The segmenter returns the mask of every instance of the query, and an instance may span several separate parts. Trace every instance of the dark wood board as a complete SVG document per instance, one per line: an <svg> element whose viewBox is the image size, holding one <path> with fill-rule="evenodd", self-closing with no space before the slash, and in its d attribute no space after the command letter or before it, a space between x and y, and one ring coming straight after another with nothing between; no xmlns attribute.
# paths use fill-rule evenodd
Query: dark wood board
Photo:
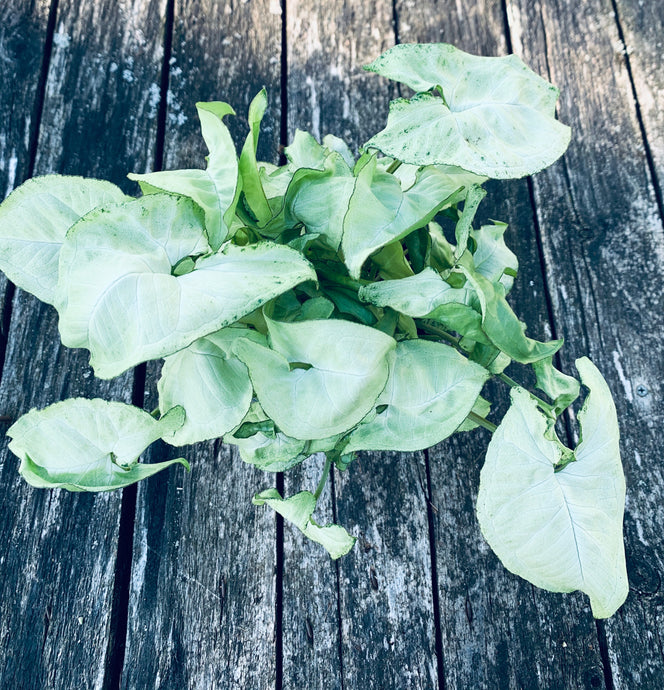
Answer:
<svg viewBox="0 0 664 690"><path fill-rule="evenodd" d="M271 511L251 505L252 494L275 484L273 476L258 472L242 462L234 449L211 442L177 449L161 447L171 458L177 450L191 462L192 474L172 473L157 487L139 486L137 505L126 661L122 687L185 687L189 688L270 687L276 682L276 520ZM271 161L277 158L280 119L281 19L274 2L245 3L184 0L175 3L163 168L204 167L207 151L201 136L195 106L196 101L222 100L232 104L239 116L226 119L239 145L246 132L246 116L249 102L264 85L268 88L271 102L258 153ZM149 408L157 406L154 391L158 367L148 366Z"/></svg>
<svg viewBox="0 0 664 690"><path fill-rule="evenodd" d="M617 0L615 18L618 24L618 33L624 55L625 63L631 78L645 141L639 142L639 146L644 144L651 159L651 174L658 193L659 210L662 214L662 198L664 194L664 71L662 64L664 25L664 3L660 0L648 2L641 0Z"/></svg>
<svg viewBox="0 0 664 690"><path fill-rule="evenodd" d="M2 535L2 616L0 686L70 688L73 679L83 687L100 688L107 684L113 661L116 561L122 493L91 495L34 490L18 478L16 457L7 453L4 441L2 459ZM120 171L145 166L153 153L154 132L148 121L138 119L125 129L130 119L125 113L141 110L146 89L145 75L158 80L160 61L156 56L161 38L158 29L161 20L144 5L137 8L132 19L147 27L156 18L156 25L141 42L123 7L113 3L77 4L60 1L49 62L36 154L35 174L53 172L108 177L119 182ZM87 352L60 347L56 313L19 289L14 297L0 396L2 412L13 420L33 407L42 407L71 395L131 401L133 375L129 372L111 382L96 382L87 363ZM111 64L124 65L131 63L142 80L114 82L103 77L112 73ZM31 57L24 69L39 62ZM124 27L128 34L115 32Z"/></svg>
<svg viewBox="0 0 664 690"><path fill-rule="evenodd" d="M662 386L664 364L661 353L662 314L664 237L632 94L632 88L611 3L596 1L581 4L541 2L539 12L529 3L513 3L510 15L515 51L554 79L561 89L560 118L574 126L574 136L563 166L546 171L533 180L549 281L553 284L552 299L558 332L568 340L562 358L571 369L573 358L587 353L606 377L614 395L623 433L622 452L628 490L625 520L626 546L631 593L624 607L613 618L597 627L606 636L610 675L614 687L658 688L664 674L660 643L663 503L661 499L664 482L661 462Z"/></svg>

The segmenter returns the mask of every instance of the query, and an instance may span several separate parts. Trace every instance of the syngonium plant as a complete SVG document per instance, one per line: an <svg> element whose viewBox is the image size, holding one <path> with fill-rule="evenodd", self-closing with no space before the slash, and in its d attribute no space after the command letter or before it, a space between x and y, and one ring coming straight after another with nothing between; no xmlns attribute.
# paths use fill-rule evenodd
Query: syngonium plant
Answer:
<svg viewBox="0 0 664 690"><path fill-rule="evenodd" d="M320 142L298 130L281 167L256 160L256 147L267 98L262 90L249 106L249 134L238 157L224 121L232 107L220 102L197 104L208 155L206 169L165 171L129 176L139 183L143 196L133 199L108 182L52 174L28 180L0 205L0 266L11 280L58 310L61 341L68 347L88 348L95 375L108 380L147 360L165 358L158 385L159 407L151 414L123 403L73 398L26 414L7 430L24 478L33 486L97 492L126 486L184 459L155 464L139 463L139 455L157 438L178 446L214 438L236 445L243 460L265 471L284 472L318 452L326 455L318 488L284 498L273 487L255 495L254 504L267 504L337 558L347 553L356 541L341 525L319 525L312 516L332 466L345 471L359 450L417 451L480 425L493 432L481 474L476 514L486 540L507 568L546 590L586 592L596 617L609 617L623 603L628 589L622 536L625 484L620 461L616 412L608 387L596 367L586 357L575 361L580 380L559 371L552 362L563 341L536 342L505 300L518 270L517 259L504 243L505 223L475 224L485 180L529 176L554 162L568 147L570 130L554 118L558 90L528 69L518 57L476 57L444 44L408 45L390 48L366 69L409 86L416 95L392 101L386 127L365 144L357 161L344 141L329 135ZM574 449L566 448L556 435L556 421L579 396L581 383L588 391L578 418L581 440ZM512 385L511 406L497 427L487 419L491 405L480 393L490 377ZM532 366L542 397L516 384L503 370L513 362Z"/></svg>

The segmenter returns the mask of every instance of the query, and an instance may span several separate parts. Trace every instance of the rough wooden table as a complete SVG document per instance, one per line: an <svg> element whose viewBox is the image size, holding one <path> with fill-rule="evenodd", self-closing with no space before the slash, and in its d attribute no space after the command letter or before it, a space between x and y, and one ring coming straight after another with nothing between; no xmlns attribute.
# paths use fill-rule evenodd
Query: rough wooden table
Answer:
<svg viewBox="0 0 664 690"><path fill-rule="evenodd" d="M171 470L123 492L89 495L34 490L18 479L16 458L2 445L0 469L0 687L10 689L74 688L251 689L561 688L660 689L664 684L662 571L664 567L663 358L664 0L345 0L4 0L0 5L0 198L31 175L55 172L108 178L135 194L126 172L203 165L204 150L193 105L198 100L226 100L239 112L233 133L242 138L248 101L265 85L271 102L259 148L260 158L277 162L279 148L299 127L319 136L331 131L358 146L383 125L394 86L360 68L395 42L444 41L483 55L517 54L560 88L559 118L573 127L572 144L563 159L533 179L489 185L490 202L481 214L510 222L508 238L522 264L511 302L536 337L565 336L560 364L571 372L574 357L587 353L601 368L614 392L623 432L622 450L628 489L625 529L631 595L611 620L594 622L585 596L544 593L505 571L480 537L473 506L488 434L482 429L417 454L363 454L344 476L336 474L324 508L360 537L354 551L337 562L249 500L254 492L283 481L287 492L315 485L315 462L282 479L254 471L226 446L207 442L187 449L193 471ZM101 396L154 407L154 365L106 383L94 379L85 353L60 347L55 312L1 279L0 411L3 421L71 395ZM173 457L173 449L161 445L151 455Z"/></svg>

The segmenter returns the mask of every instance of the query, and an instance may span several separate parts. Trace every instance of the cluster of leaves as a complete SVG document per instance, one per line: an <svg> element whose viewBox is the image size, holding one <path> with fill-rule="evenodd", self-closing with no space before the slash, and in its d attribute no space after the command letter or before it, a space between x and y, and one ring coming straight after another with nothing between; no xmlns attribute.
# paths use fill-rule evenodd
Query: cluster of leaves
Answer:
<svg viewBox="0 0 664 690"><path fill-rule="evenodd" d="M506 300L519 264L504 242L505 224L474 225L486 179L531 175L556 160L568 146L569 130L554 118L557 90L528 69L517 57L486 58L469 55L447 45L400 45L378 58L368 69L409 86L416 95L392 102L386 128L366 143L358 161L342 140L328 135L321 143L299 130L286 152L287 163L279 167L255 159L260 125L268 101L261 91L249 108L250 132L238 157L223 119L234 111L225 103L199 103L198 112L209 153L206 170L174 170L134 176L144 195L133 199L109 182L49 175L30 180L13 192L0 207L0 266L11 280L58 310L60 335L65 346L89 349L96 376L110 379L144 361L165 358L158 385L159 407L153 414L116 402L76 399L28 412L9 429L10 447L21 459L20 472L34 486L98 491L126 486L183 459L157 464L139 464L140 454L158 437L177 446L219 437L238 446L242 459L266 471L281 472L320 452L327 460L317 489L285 498L272 488L255 495L254 503L269 505L336 558L348 552L355 541L341 525L318 525L312 515L332 465L344 471L358 450L416 451L480 424L493 432L481 478L477 507L481 529L492 548L510 570L549 590L587 592L596 617L610 616L627 596L622 531L625 486L619 456L616 413L608 388L596 368L585 357L576 362L581 381L589 391L579 418L582 440L573 451L556 437L555 420L579 396L580 382L554 368L552 358L562 343L532 341ZM491 376L513 385L511 406L498 427L486 419L491 404L480 393ZM532 366L545 400L516 385L503 371L512 361Z"/></svg>

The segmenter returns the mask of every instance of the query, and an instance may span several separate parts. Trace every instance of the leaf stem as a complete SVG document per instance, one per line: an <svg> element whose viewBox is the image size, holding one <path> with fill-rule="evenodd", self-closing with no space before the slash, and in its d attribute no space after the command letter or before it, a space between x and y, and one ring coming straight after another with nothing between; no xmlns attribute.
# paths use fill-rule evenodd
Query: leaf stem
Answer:
<svg viewBox="0 0 664 690"><path fill-rule="evenodd" d="M519 384L505 373L496 374L497 378L498 378L508 385L513 388L522 388L528 392L532 399L534 399L545 411L552 412L554 411L554 406L546 402L523 386Z"/></svg>
<svg viewBox="0 0 664 690"><path fill-rule="evenodd" d="M394 173L402 164L401 160L395 159L388 167L386 170L387 173Z"/></svg>
<svg viewBox="0 0 664 690"><path fill-rule="evenodd" d="M469 419L492 433L496 431L497 426L483 417L472 411L468 414L468 419Z"/></svg>
<svg viewBox="0 0 664 690"><path fill-rule="evenodd" d="M357 281L352 278L330 270L322 266L318 265L315 270L325 278L340 285L351 289L356 293L362 285L372 281Z"/></svg>
<svg viewBox="0 0 664 690"><path fill-rule="evenodd" d="M323 471L320 480L316 489L314 493L314 497L317 501L320 496L328 479L330 472L332 464L332 459L331 454L326 454L326 459Z"/></svg>

